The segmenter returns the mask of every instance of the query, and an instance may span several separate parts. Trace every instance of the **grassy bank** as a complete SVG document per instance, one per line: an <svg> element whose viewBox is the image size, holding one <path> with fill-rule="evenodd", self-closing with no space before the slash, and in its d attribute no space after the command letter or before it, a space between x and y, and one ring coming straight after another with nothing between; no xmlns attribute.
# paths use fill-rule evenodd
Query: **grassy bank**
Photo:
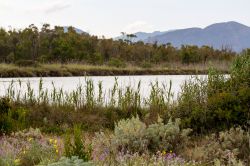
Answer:
<svg viewBox="0 0 250 166"><path fill-rule="evenodd" d="M230 62L214 62L210 64L198 64L184 65L180 63L173 63L157 65L153 66L149 68L144 68L128 65L124 68L120 68L102 65L103 66L97 66L82 64L66 64L62 66L61 64L41 64L36 67L21 67L11 64L0 64L0 77L49 77L72 76L98 76L121 75L180 75L203 74L207 74L210 67L215 68L223 73L228 73L229 71Z"/></svg>

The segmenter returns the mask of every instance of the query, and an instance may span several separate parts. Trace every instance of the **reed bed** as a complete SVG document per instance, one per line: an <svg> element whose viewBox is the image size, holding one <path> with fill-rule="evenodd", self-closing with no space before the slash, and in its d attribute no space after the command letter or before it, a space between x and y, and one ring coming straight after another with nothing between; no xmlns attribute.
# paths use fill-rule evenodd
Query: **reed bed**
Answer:
<svg viewBox="0 0 250 166"><path fill-rule="evenodd" d="M151 82L150 87L151 88L149 96L143 97L141 93L141 84L140 80L135 87L130 86L122 87L118 84L118 80L119 79L115 78L115 82L111 89L105 90L104 91L103 84L100 80L96 86L92 80L86 78L84 83L79 85L73 90L69 92L63 90L63 88L56 88L53 82L51 82L53 88L49 90L45 87L42 79L39 80L38 90L36 90L32 87L30 82L23 82L19 79L16 83L12 80L8 87L6 89L2 97L5 97L16 103L21 103L27 105L44 105L57 106L61 107L66 106L74 107L76 109L80 109L84 108L89 110L93 109L97 107L102 107L107 108L109 107L118 108L122 110L126 110L130 108L138 109L155 107L161 110L166 109L167 106L174 102L174 97L172 90L172 81L168 84L164 83L161 83L157 81Z"/></svg>

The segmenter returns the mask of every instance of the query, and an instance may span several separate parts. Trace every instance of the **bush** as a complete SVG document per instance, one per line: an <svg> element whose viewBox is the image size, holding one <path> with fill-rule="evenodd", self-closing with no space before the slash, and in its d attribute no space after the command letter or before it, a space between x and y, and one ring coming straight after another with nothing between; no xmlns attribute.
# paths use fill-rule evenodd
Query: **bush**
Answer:
<svg viewBox="0 0 250 166"><path fill-rule="evenodd" d="M104 61L103 56L99 53L95 52L97 53L93 53L95 54L89 56L89 60L88 60L90 64L98 65L102 65Z"/></svg>
<svg viewBox="0 0 250 166"><path fill-rule="evenodd" d="M242 86L248 86L249 88L250 84L250 51L248 50L245 54L238 57L236 59L233 63L231 71L231 79L233 86L237 88L237 87Z"/></svg>
<svg viewBox="0 0 250 166"><path fill-rule="evenodd" d="M10 102L8 98L0 98L0 135L4 134L8 134L9 133L13 130L13 126L11 116L10 118L9 113L11 109Z"/></svg>
<svg viewBox="0 0 250 166"><path fill-rule="evenodd" d="M123 120L119 121L115 126L114 132L114 136L112 140L112 142L115 146L118 151L123 151L128 152L126 151L133 152L143 152L147 149L148 141L146 138L146 125L142 122L140 121L138 117L132 117L131 119Z"/></svg>
<svg viewBox="0 0 250 166"><path fill-rule="evenodd" d="M199 133L204 131L205 130L209 127L210 127L207 123L207 110L208 112L207 105L207 81L203 80L196 77L186 82L182 85L180 94L179 95L177 101L178 99L177 107L176 105L175 110L172 115L176 118L178 118L182 119L182 127L184 128L189 127L187 128L192 128L194 131Z"/></svg>
<svg viewBox="0 0 250 166"><path fill-rule="evenodd" d="M115 152L114 146L113 148L111 141L114 135L105 133L101 132L98 132L100 133L95 133L95 136L92 141L93 148L92 157L94 161L99 162L107 162L107 161L109 157L116 155L111 153Z"/></svg>
<svg viewBox="0 0 250 166"><path fill-rule="evenodd" d="M179 127L180 122L181 121L177 120L173 123L171 119L167 124L163 124L161 119L159 119L158 123L152 124L147 127L144 123L140 121L138 117L132 117L134 118L119 121L115 126L115 130L113 135L108 136L103 133L97 134L93 141L94 141L93 145L94 151L98 151L99 148L100 152L101 153L95 154L95 158L98 158L104 160L109 156L113 156L118 153L137 153L141 154L149 152L150 153L155 153L162 150L169 151L178 151L188 139L188 135L190 132L190 130L181 130ZM104 148L106 150L100 150Z"/></svg>
<svg viewBox="0 0 250 166"><path fill-rule="evenodd" d="M14 62L15 58L15 56L13 52L12 52L8 54L6 58L6 62L9 63L10 63Z"/></svg>
<svg viewBox="0 0 250 166"><path fill-rule="evenodd" d="M8 114L9 110L11 109L10 100L7 98L0 98L0 112L1 116L3 114Z"/></svg>
<svg viewBox="0 0 250 166"><path fill-rule="evenodd" d="M71 158L63 157L57 162L46 165L41 164L37 166L94 166L94 164L90 162L84 162L84 160L80 159L76 156L72 156Z"/></svg>
<svg viewBox="0 0 250 166"><path fill-rule="evenodd" d="M207 80L200 79L196 78L191 80L187 82L182 86L182 90L178 98L178 102L173 113L173 117L182 119L182 128L192 128L196 134L207 133L213 131L218 131L227 130L236 125L244 126L248 125L249 118L250 98L250 83L249 68L250 60L249 56L242 56L236 61L231 73L230 78L220 74L214 70L210 70Z"/></svg>
<svg viewBox="0 0 250 166"><path fill-rule="evenodd" d="M128 153L118 153L115 158L109 158L108 160L104 161L97 161L94 163L101 166L104 165L113 165L132 166L203 166L197 162L193 161L187 161L184 159L178 156L174 153L168 153L162 154L164 153L158 153L154 155L145 154L141 155L137 153L132 154Z"/></svg>
<svg viewBox="0 0 250 166"><path fill-rule="evenodd" d="M71 139L69 134L66 135L65 140L64 146L65 150L65 153L66 157L78 156L79 158L84 160L85 161L89 161L91 157L91 146L85 147L84 142L82 139L82 134L81 129L77 126L75 126L74 129L74 137L73 142Z"/></svg>
<svg viewBox="0 0 250 166"><path fill-rule="evenodd" d="M20 165L25 166L30 166L39 164L42 160L49 159L51 160L56 158L56 155L54 151L53 147L49 146L50 145L45 145L45 146L36 141L32 141L32 142L28 149L25 150L25 153L23 153L19 156L20 160Z"/></svg>
<svg viewBox="0 0 250 166"><path fill-rule="evenodd" d="M9 136L2 136L0 139L0 165L15 165L30 166L35 165L45 160L55 160L58 158L58 154L55 149L55 145L50 143L42 134L39 129L34 129L30 128L32 129L17 132L12 134Z"/></svg>
<svg viewBox="0 0 250 166"><path fill-rule="evenodd" d="M148 149L153 152L156 152L160 150L170 151L174 151L176 152L183 148L183 147L188 140L188 136L192 130L188 129L181 130L179 126L180 126L180 119L176 119L174 122L170 119L167 124L163 124L161 119L159 118L157 123L148 126L148 127L146 131L146 139L147 137L149 143L148 145Z"/></svg>
<svg viewBox="0 0 250 166"><path fill-rule="evenodd" d="M10 100L7 98L0 98L0 135L5 134L9 134L14 131L18 131L16 130L25 128L26 124L26 111L25 109L19 108L13 109L11 105Z"/></svg>
<svg viewBox="0 0 250 166"><path fill-rule="evenodd" d="M110 61L108 63L108 65L113 67L122 68L126 67L126 66L125 62L121 61L122 60L115 58L114 58L110 59Z"/></svg>
<svg viewBox="0 0 250 166"><path fill-rule="evenodd" d="M208 163L216 159L220 160L221 165L222 164L226 164L227 162L231 162L230 160L230 156L232 156L236 158L234 159L239 159L249 165L250 161L250 137L249 133L243 130L239 127L240 128L232 128L228 131L220 132L218 136L215 134L210 135L212 136L207 137L203 140L202 140L201 144L197 146L192 150L192 154L191 158L195 160L201 161L207 163Z"/></svg>
<svg viewBox="0 0 250 166"><path fill-rule="evenodd" d="M149 62L144 61L143 64L142 62L140 66L143 68L152 68L152 64Z"/></svg>
<svg viewBox="0 0 250 166"><path fill-rule="evenodd" d="M237 128L232 128L228 131L224 132L220 132L219 136L219 140L221 144L222 149L231 151L239 158L243 160L248 162L249 165L250 163L250 133L243 130L239 127Z"/></svg>

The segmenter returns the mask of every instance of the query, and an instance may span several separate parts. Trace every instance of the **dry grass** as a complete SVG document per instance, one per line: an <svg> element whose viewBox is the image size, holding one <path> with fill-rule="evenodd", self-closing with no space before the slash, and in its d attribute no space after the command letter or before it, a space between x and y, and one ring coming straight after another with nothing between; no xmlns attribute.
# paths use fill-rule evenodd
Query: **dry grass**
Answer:
<svg viewBox="0 0 250 166"><path fill-rule="evenodd" d="M210 67L216 68L224 73L228 73L230 64L230 62L222 61L215 61L210 63L204 64L192 64L186 65L177 62L160 64L158 65L154 65L149 68L144 68L135 66L128 64L125 68L121 68L113 67L105 65L92 65L72 63L68 64L62 65L58 63L50 64L41 64L37 67L20 67L13 64L0 64L0 77L33 77L38 76L36 77L59 76L80 76L91 75L95 76L118 75L155 75L164 74L168 75L175 74L206 74Z"/></svg>

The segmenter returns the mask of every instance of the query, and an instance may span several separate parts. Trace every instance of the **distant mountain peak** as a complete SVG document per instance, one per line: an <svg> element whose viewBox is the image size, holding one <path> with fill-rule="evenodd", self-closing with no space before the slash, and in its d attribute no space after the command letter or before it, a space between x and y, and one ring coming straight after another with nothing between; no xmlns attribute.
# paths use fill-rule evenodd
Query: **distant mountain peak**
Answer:
<svg viewBox="0 0 250 166"><path fill-rule="evenodd" d="M233 28L237 29L244 28L249 28L249 27L243 24L239 23L235 21L231 21L227 22L217 23L207 26L206 28L203 29L219 28Z"/></svg>
<svg viewBox="0 0 250 166"><path fill-rule="evenodd" d="M235 21L231 21L227 22L216 23L203 28L196 28L196 27L184 29L180 29L168 31L163 32L157 31L150 33L139 32L134 34L138 36L134 42L141 41L148 43L152 43L156 42L159 44L165 44L170 43L176 47L180 47L183 45L194 45L201 46L206 45L211 46L217 49L220 49L227 46L233 50L239 52L246 48L250 48L250 27Z"/></svg>
<svg viewBox="0 0 250 166"><path fill-rule="evenodd" d="M86 32L80 29L73 27L76 32L76 33L81 34L88 34ZM68 28L71 26L64 26L63 29L64 27L64 32L67 33L68 32Z"/></svg>

